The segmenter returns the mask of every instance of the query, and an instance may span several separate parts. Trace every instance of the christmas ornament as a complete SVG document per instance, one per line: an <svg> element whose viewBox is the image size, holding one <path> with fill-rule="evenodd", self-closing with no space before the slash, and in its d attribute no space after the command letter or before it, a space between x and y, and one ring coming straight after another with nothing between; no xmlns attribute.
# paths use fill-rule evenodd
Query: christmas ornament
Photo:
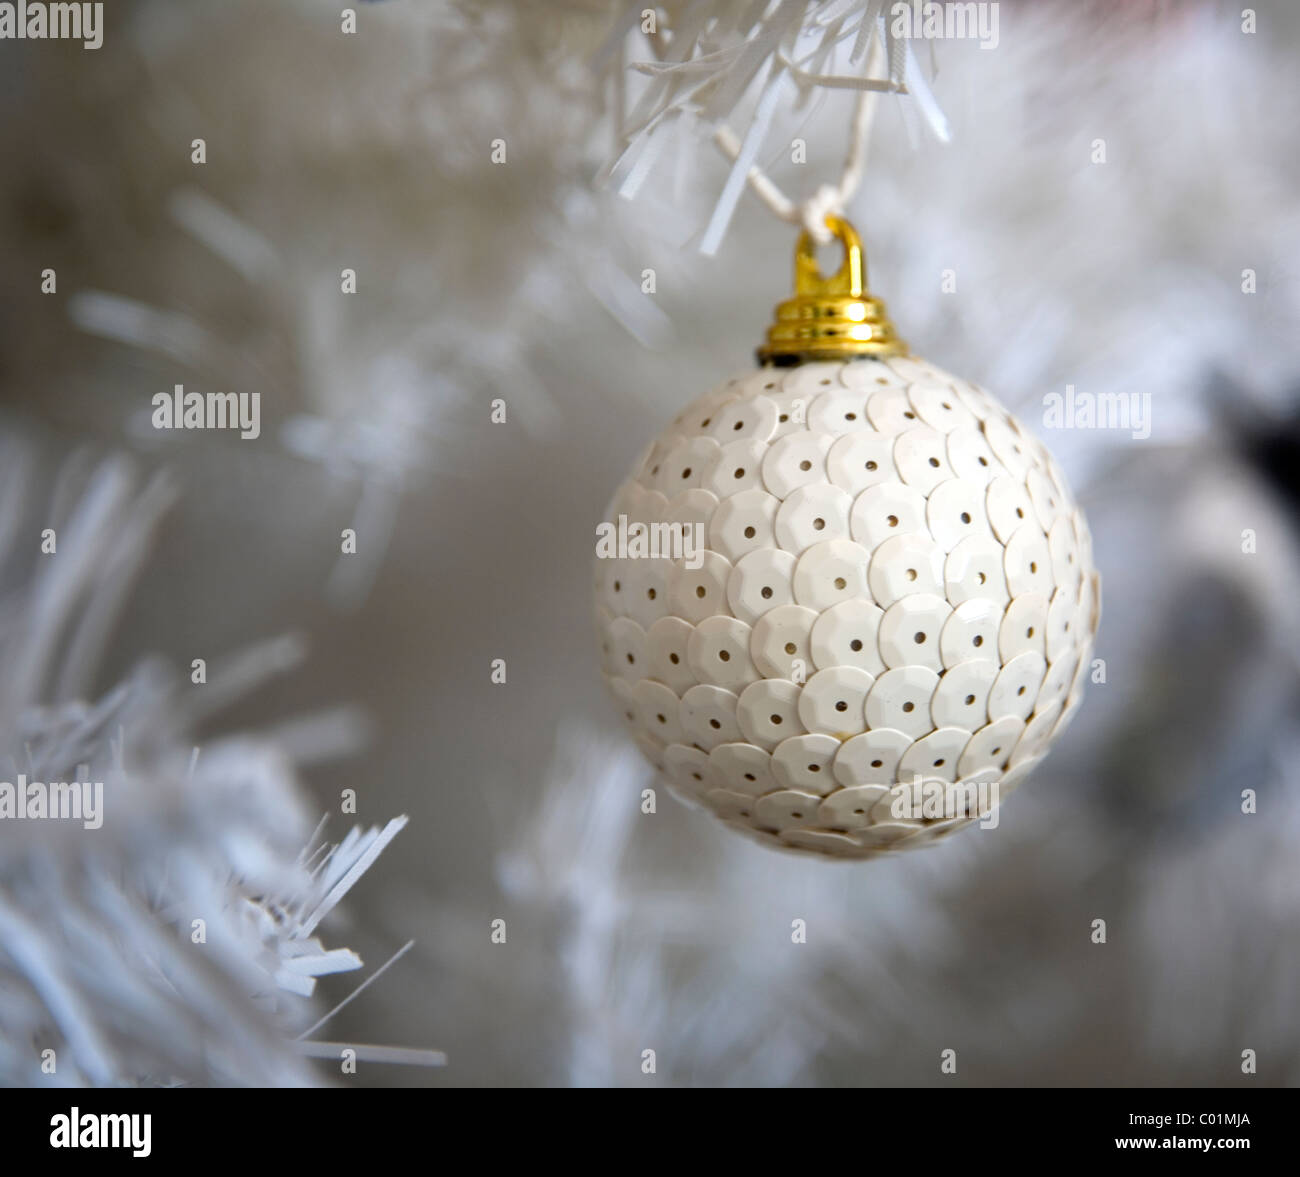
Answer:
<svg viewBox="0 0 1300 1177"><path fill-rule="evenodd" d="M978 818L993 825L996 804L1029 774L1079 707L1101 604L1087 525L1050 453L986 391L908 353L879 300L867 293L860 240L846 221L826 218L846 255L836 275L822 277L806 230L795 248L795 297L779 306L755 370L727 382L686 409L646 451L617 493L599 533L596 566L598 629L605 676L639 746L679 794L770 845L852 858L929 843Z"/></svg>

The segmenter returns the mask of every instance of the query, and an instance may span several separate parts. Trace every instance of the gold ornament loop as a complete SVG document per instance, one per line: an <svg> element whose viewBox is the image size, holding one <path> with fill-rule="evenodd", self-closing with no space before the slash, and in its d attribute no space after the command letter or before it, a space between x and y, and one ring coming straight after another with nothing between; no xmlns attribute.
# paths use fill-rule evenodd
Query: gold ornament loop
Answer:
<svg viewBox="0 0 1300 1177"><path fill-rule="evenodd" d="M889 319L883 301L871 295L866 288L866 265L860 239L854 228L842 218L827 215L825 223L844 248L844 260L836 273L828 277L821 275L811 234L805 229L797 241L795 255L795 296L776 307L776 322L768 329L766 343L756 351L759 364L794 365L805 361L844 359L856 356L882 356L907 354L908 350Z"/></svg>

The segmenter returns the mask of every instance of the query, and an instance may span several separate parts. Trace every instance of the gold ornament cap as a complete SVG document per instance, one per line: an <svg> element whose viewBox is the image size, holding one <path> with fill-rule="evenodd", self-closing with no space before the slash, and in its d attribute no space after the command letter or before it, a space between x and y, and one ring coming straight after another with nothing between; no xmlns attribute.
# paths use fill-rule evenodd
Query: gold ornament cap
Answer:
<svg viewBox="0 0 1300 1177"><path fill-rule="evenodd" d="M795 252L795 296L777 306L773 325L768 329L766 341L757 351L759 364L794 365L805 361L846 359L856 356L883 356L908 354L907 345L899 338L882 301L866 291L866 265L859 235L846 220L828 215L825 223L844 248L844 259L839 271L828 277L821 276L811 235L806 229L799 236Z"/></svg>

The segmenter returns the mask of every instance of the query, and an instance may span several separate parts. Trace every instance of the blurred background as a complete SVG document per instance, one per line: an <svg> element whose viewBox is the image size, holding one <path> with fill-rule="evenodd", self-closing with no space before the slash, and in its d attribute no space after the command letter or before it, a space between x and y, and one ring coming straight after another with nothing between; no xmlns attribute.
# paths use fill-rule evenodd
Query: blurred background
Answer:
<svg viewBox="0 0 1300 1177"><path fill-rule="evenodd" d="M1300 609L1300 346L1299 10L1289 5L1001 2L995 48L965 38L893 46L908 92L879 98L864 185L848 209L869 253L872 285L915 352L992 390L1053 448L1088 514L1105 591L1097 655L1106 665L1074 725L989 833L969 831L933 848L855 866L780 855L661 795L658 814L639 812L649 775L600 685L590 619L594 526L635 457L681 407L749 365L775 303L789 294L794 231L745 192L714 254L700 251L730 166L710 139L719 112L743 135L770 84L779 86L759 161L796 201L840 175L854 91L742 74L735 50L771 39L820 76L864 76L855 30L883 7L862 2L660 4L648 38L639 3L393 0L343 10L305 0L114 0L99 50L64 41L0 41L0 591L0 775L96 768L107 782L103 832L0 822L0 1079L7 1083L302 1083L498 1085L1289 1084L1300 1082ZM152 396L174 387L261 393L261 436L153 429ZM1151 395L1151 432L1043 428L1043 397L1065 389ZM649 63L697 37L713 89L655 106ZM302 970L292 963L311 936L359 956ZM370 1045L355 1075L301 1038ZM415 943L322 1029L312 1025L411 941ZM637 119L662 115L651 152ZM191 920L222 932L195 946Z"/></svg>

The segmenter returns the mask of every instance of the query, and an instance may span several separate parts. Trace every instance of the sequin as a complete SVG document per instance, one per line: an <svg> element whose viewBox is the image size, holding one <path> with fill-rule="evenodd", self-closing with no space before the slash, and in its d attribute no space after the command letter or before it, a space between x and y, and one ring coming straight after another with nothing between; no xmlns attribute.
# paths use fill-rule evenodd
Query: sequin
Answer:
<svg viewBox="0 0 1300 1177"><path fill-rule="evenodd" d="M740 740L741 734L736 718L737 697L730 691L712 685L700 684L689 689L681 700L679 711L681 725L686 736L693 744L706 751L721 743Z"/></svg>
<svg viewBox="0 0 1300 1177"><path fill-rule="evenodd" d="M866 717L870 728L892 728L917 738L927 734L934 728L931 714L930 701L938 684L938 675L933 671L920 666L910 665L885 671L876 681L866 701Z"/></svg>
<svg viewBox="0 0 1300 1177"><path fill-rule="evenodd" d="M811 631L810 650L814 664L820 670L842 665L860 668L874 675L882 673L886 668L880 654L877 637L879 624L884 612L869 600L859 599L836 604L820 614Z"/></svg>
<svg viewBox="0 0 1300 1177"><path fill-rule="evenodd" d="M783 549L799 554L815 543L829 539L849 537L849 514L853 501L845 491L824 482L819 484L802 486L793 491L778 508L774 528L777 542Z"/></svg>
<svg viewBox="0 0 1300 1177"><path fill-rule="evenodd" d="M801 486L824 484L827 480L826 459L835 439L829 434L800 431L781 438L769 447L762 463L762 479L767 490L779 499L785 499Z"/></svg>
<svg viewBox="0 0 1300 1177"><path fill-rule="evenodd" d="M751 685L740 695L737 706L737 718L745 739L760 748L770 751L790 736L803 733L805 729L799 716L798 705L802 687L792 681L775 678L765 678Z"/></svg>
<svg viewBox="0 0 1300 1177"><path fill-rule="evenodd" d="M840 437L828 450L825 462L827 473L832 483L856 498L864 489L883 483L896 482L898 477L893 461L893 443L891 437L872 431L865 430Z"/></svg>
<svg viewBox="0 0 1300 1177"><path fill-rule="evenodd" d="M871 551L889 538L910 535L932 541L925 522L925 498L919 491L897 482L886 482L863 490L853 501L850 516L851 537Z"/></svg>
<svg viewBox="0 0 1300 1177"><path fill-rule="evenodd" d="M831 734L841 741L866 730L865 700L875 680L869 672L853 667L839 666L815 673L805 685L799 700L799 713L802 723L809 731Z"/></svg>
<svg viewBox="0 0 1300 1177"><path fill-rule="evenodd" d="M834 772L837 780L844 787L868 785L892 786L896 782L899 761L914 741L912 736L896 729L876 727L865 733L851 738L842 745L836 757Z"/></svg>
<svg viewBox="0 0 1300 1177"><path fill-rule="evenodd" d="M718 615L702 620L689 637L687 652L690 668L698 681L723 687L734 692L740 691L760 677L750 655L751 626L735 618Z"/></svg>
<svg viewBox="0 0 1300 1177"><path fill-rule="evenodd" d="M941 482L954 477L947 460L947 450L944 435L929 427L919 427L905 431L896 440L894 450L895 465L903 482L926 496Z"/></svg>
<svg viewBox="0 0 1300 1177"><path fill-rule="evenodd" d="M752 625L764 614L773 608L794 603L793 576L797 563L796 556L782 550L768 547L752 551L740 558L729 576L727 587L727 599L732 611L736 617Z"/></svg>
<svg viewBox="0 0 1300 1177"><path fill-rule="evenodd" d="M818 616L815 611L796 605L778 606L762 615L753 627L751 642L751 653L754 663L765 676L771 678L791 678L805 682L810 672L810 638L812 626Z"/></svg>
<svg viewBox="0 0 1300 1177"><path fill-rule="evenodd" d="M943 597L919 593L902 596L886 611L881 621L878 636L881 655L887 667L896 668L912 665L924 667L937 673L944 669L940 651L940 638L944 627L953 610Z"/></svg>
<svg viewBox="0 0 1300 1177"><path fill-rule="evenodd" d="M836 787L831 767L841 742L831 736L817 732L787 738L773 751L771 761L773 775L777 782L787 788L823 795L831 791Z"/></svg>
<svg viewBox="0 0 1300 1177"><path fill-rule="evenodd" d="M870 556L866 549L850 540L840 538L817 543L806 549L799 558L793 576L793 590L796 603L820 612L844 601L863 598L867 590L867 572Z"/></svg>

